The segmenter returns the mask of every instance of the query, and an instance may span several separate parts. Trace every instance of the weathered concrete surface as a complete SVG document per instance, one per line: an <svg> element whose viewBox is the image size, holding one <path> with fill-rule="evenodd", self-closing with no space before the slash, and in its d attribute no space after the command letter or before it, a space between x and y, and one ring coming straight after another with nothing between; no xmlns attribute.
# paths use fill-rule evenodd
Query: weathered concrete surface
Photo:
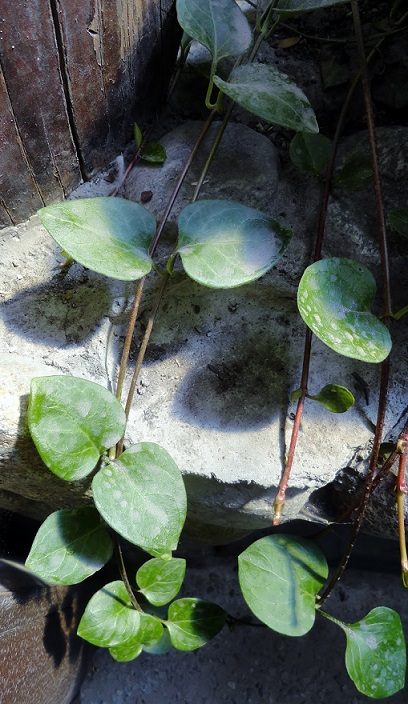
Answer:
<svg viewBox="0 0 408 704"><path fill-rule="evenodd" d="M170 452L184 473L190 501L189 530L221 539L270 524L273 500L281 474L285 449L290 437L294 405L289 402L290 392L299 386L305 328L296 310L296 286L312 250L320 192L314 179L300 175L292 166L279 167L275 149L267 138L241 125L229 126L201 197L232 198L266 211L292 227L293 240L281 263L259 281L236 290L214 291L198 286L177 270L165 293L128 427L128 443L143 440L159 442ZM16 399L28 393L31 376L52 372L74 374L108 385L116 370L125 309L132 294L131 286L109 281L75 264L65 276L58 270L59 252L35 219L21 228L3 231L2 290L4 297L1 345L4 364L2 387ZM363 377L370 389L369 400L357 389L355 406L344 415L332 415L312 401L306 405L284 518L288 520L313 509L316 521L333 518L326 503L321 511L315 492L331 484L340 470L366 457L373 436L379 368L339 356L314 339L309 391L314 394L329 381L353 388L355 371ZM14 400L3 431L4 456L0 477L0 505L16 510L21 499L21 510L38 516L63 505L79 502L88 484L63 485L42 468L28 438L15 439L20 420L18 402ZM378 257L373 232L374 209L370 189L358 194L335 195L324 254L357 257L378 273ZM163 168L139 166L127 182L123 195L139 200L143 191L153 192L147 207L159 217L200 127L195 124L179 128L162 140L169 156ZM395 339L395 358L386 431L393 439L404 417L407 394L407 342L403 322ZM408 154L395 177L391 158L385 181L394 207L403 207L397 185L407 169ZM135 337L134 360L157 282L152 276ZM75 196L106 195L112 185L101 179L92 186L81 187ZM402 297L399 247L392 245L396 298ZM200 169L192 168L177 209L191 198ZM175 231L174 216L158 258L163 264ZM406 131L394 132L393 148L403 151ZM387 521L392 514L392 497L385 495ZM19 383L15 393L9 383L10 367ZM340 236L346 229L352 240ZM109 337L108 352L105 359L105 344Z"/></svg>

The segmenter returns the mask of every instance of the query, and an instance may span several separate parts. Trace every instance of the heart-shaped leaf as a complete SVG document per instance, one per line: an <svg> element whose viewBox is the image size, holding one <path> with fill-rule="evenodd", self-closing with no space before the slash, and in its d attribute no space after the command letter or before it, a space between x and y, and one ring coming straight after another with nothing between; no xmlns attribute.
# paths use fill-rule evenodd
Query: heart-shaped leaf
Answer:
<svg viewBox="0 0 408 704"><path fill-rule="evenodd" d="M152 604L156 606L161 606L167 604L178 594L184 579L186 568L186 560L179 558L172 558L171 560L165 561L159 558L154 558L143 564L139 569L136 576L137 583L141 592L148 600Z"/></svg>
<svg viewBox="0 0 408 704"><path fill-rule="evenodd" d="M400 618L396 612L386 607L376 607L361 620L353 624L347 624L323 612L321 614L333 621L344 630L347 640L345 661L348 673L358 690L367 696L375 699L388 697L403 689L405 681L406 665L406 646Z"/></svg>
<svg viewBox="0 0 408 704"><path fill-rule="evenodd" d="M189 651L194 650L204 645L216 635L222 628L226 621L227 614L222 608L215 604L198 599L192 598L185 598L173 602L170 606L166 625L169 631L172 644L176 649L183 651Z"/></svg>
<svg viewBox="0 0 408 704"><path fill-rule="evenodd" d="M214 82L220 90L247 110L268 122L298 131L313 132L319 131L315 115L308 99L298 86L285 74L274 67L263 64L248 64L234 68L227 82L214 75Z"/></svg>
<svg viewBox="0 0 408 704"><path fill-rule="evenodd" d="M317 395L310 395L309 398L318 402L331 412L336 413L344 413L354 404L355 400L351 392L345 387L334 384L329 384L324 386Z"/></svg>
<svg viewBox="0 0 408 704"><path fill-rule="evenodd" d="M299 636L308 632L314 624L316 595L321 588L328 575L328 567L324 556L314 544L303 539L282 534L268 536L258 540L248 547L238 558L240 587L245 600L254 615L272 629L285 635Z"/></svg>
<svg viewBox="0 0 408 704"><path fill-rule="evenodd" d="M367 268L354 260L342 258L331 258L315 262L305 270L298 288L298 308L303 319L317 337L332 349L342 355L367 362L377 363L383 361L389 354L392 344L388 328L369 311L375 295L376 287L374 278Z"/></svg>
<svg viewBox="0 0 408 704"><path fill-rule="evenodd" d="M331 140L325 136L319 133L317 134L309 132L298 132L291 141L289 151L290 157L295 166L302 171L309 172L319 176L324 172L332 155L333 149Z"/></svg>
<svg viewBox="0 0 408 704"><path fill-rule="evenodd" d="M137 634L115 646L110 647L109 651L113 658L120 662L127 662L132 660L139 656L144 648L153 648L156 644L160 642L164 632L164 628L159 619L148 614L140 613L140 625Z"/></svg>
<svg viewBox="0 0 408 704"><path fill-rule="evenodd" d="M149 252L149 247L157 226L152 215L141 205L121 198L97 197L63 202L45 207L38 211L41 222L56 242L72 258L87 268L106 276L121 280L137 280L151 271L152 262Z"/></svg>
<svg viewBox="0 0 408 704"><path fill-rule="evenodd" d="M254 280L264 274L280 259L287 247L292 233L281 224L262 212L232 201L216 200L200 200L185 207L179 217L179 229L178 250L187 274L193 279L202 284L214 288L232 288Z"/></svg>
<svg viewBox="0 0 408 704"><path fill-rule="evenodd" d="M249 48L252 40L252 34L247 19L237 4L234 0L177 0L176 4L178 21L185 32L191 37L207 48L211 52L214 68L222 58L241 54Z"/></svg>
<svg viewBox="0 0 408 704"><path fill-rule="evenodd" d="M302 14L307 12L350 2L350 0L280 0L277 4L276 11L282 17Z"/></svg>
<svg viewBox="0 0 408 704"><path fill-rule="evenodd" d="M94 645L102 647L110 647L121 643L135 636L140 626L140 614L133 606L129 595L123 582L118 580L106 585L91 598L80 621L78 629L78 635Z"/></svg>
<svg viewBox="0 0 408 704"><path fill-rule="evenodd" d="M101 522L98 512L93 507L82 507L73 509L65 509L55 512L48 517L38 530L26 562L27 567L49 584L59 584L70 585L79 583L99 570L110 560L113 550L112 542Z"/></svg>
<svg viewBox="0 0 408 704"><path fill-rule="evenodd" d="M389 222L392 228L401 235L408 238L408 209L401 209L389 212L388 217Z"/></svg>
<svg viewBox="0 0 408 704"><path fill-rule="evenodd" d="M41 458L51 471L64 480L72 481L81 479L93 471L102 453L107 449L115 445L124 433L126 420L124 411L120 403L108 390L93 382L75 377L60 376L34 378L31 383L31 390L27 416L30 432Z"/></svg>
<svg viewBox="0 0 408 704"><path fill-rule="evenodd" d="M106 522L123 537L155 557L170 558L172 550L176 548L186 515L186 494L182 477L179 469L166 450L153 443L144 442L130 447L117 459L104 466L94 477L92 485L94 500L97 508Z"/></svg>

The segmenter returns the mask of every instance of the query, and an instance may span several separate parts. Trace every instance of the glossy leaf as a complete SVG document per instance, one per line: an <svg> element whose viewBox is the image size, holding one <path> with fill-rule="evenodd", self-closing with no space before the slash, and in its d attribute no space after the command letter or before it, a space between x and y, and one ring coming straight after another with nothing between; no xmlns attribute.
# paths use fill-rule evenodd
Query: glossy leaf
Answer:
<svg viewBox="0 0 408 704"><path fill-rule="evenodd" d="M276 12L282 17L293 15L299 15L307 12L350 2L350 0L281 0L277 3Z"/></svg>
<svg viewBox="0 0 408 704"><path fill-rule="evenodd" d="M161 164L165 162L166 158L166 152L164 147L160 143L152 142L147 144L142 151L141 158L142 160L150 163L154 163Z"/></svg>
<svg viewBox="0 0 408 704"><path fill-rule="evenodd" d="M155 219L144 207L134 202L119 198L97 197L62 202L42 208L38 212L41 222L56 242L76 261L95 272L120 280L138 280L149 272L153 264L148 250L156 228Z"/></svg>
<svg viewBox="0 0 408 704"><path fill-rule="evenodd" d="M63 376L35 377L31 383L31 390L27 416L30 432L41 458L51 471L64 480L72 481L81 479L93 471L102 453L107 449L115 445L122 436L125 428L125 413L120 403L108 390L93 382L75 377Z"/></svg>
<svg viewBox="0 0 408 704"><path fill-rule="evenodd" d="M252 39L252 34L247 19L237 4L234 0L177 0L176 4L178 21L185 32L209 50L212 56L214 67L223 57L236 56L245 52L250 46Z"/></svg>
<svg viewBox="0 0 408 704"><path fill-rule="evenodd" d="M401 235L408 238L408 209L401 209L389 212L388 217L389 222L392 228Z"/></svg>
<svg viewBox="0 0 408 704"><path fill-rule="evenodd" d="M333 149L331 140L325 136L319 133L318 134L307 132L298 132L292 140L290 144L289 153L293 164L302 171L309 172L319 176L324 172L332 155Z"/></svg>
<svg viewBox="0 0 408 704"><path fill-rule="evenodd" d="M355 400L353 394L345 387L334 384L328 384L322 388L318 394L313 396L311 395L308 397L318 402L331 412L336 413L344 413L354 404Z"/></svg>
<svg viewBox="0 0 408 704"><path fill-rule="evenodd" d="M144 442L130 447L117 459L102 467L93 480L92 487L95 504L104 519L112 528L126 539L156 557L170 558L172 550L176 548L186 515L186 495L182 476L177 466L168 453L157 444Z"/></svg>
<svg viewBox="0 0 408 704"><path fill-rule="evenodd" d="M214 78L214 82L220 90L247 110L268 122L298 131L318 132L318 126L314 112L306 96L297 85L285 74L274 67L263 64L248 64L234 68L227 82L216 76Z"/></svg>
<svg viewBox="0 0 408 704"><path fill-rule="evenodd" d="M238 558L240 587L245 601L256 617L272 629L285 635L299 636L308 632L314 624L316 595L321 588L328 575L328 567L324 556L314 544L301 538L281 534L268 536L258 540L248 547Z"/></svg>
<svg viewBox="0 0 408 704"><path fill-rule="evenodd" d="M232 201L214 200L200 200L185 207L179 217L179 229L178 250L187 274L198 283L214 288L232 288L252 281L263 275L281 258L289 243L291 232L278 222L262 212Z"/></svg>
<svg viewBox="0 0 408 704"><path fill-rule="evenodd" d="M101 522L98 512L93 507L82 507L74 509L64 509L50 514L40 527L36 535L26 562L27 567L49 584L59 584L70 585L79 583L99 570L110 560L113 550L112 542Z"/></svg>
<svg viewBox="0 0 408 704"><path fill-rule="evenodd" d="M226 621L227 614L222 608L215 604L194 598L185 598L173 602L170 606L166 625L169 631L172 645L178 650L187 651L194 650L204 645L216 635L223 627Z"/></svg>
<svg viewBox="0 0 408 704"><path fill-rule="evenodd" d="M137 633L130 638L116 645L109 648L110 653L114 659L120 662L127 662L132 660L139 656L144 648L152 648L160 641L164 633L164 629L160 621L156 618L148 614L140 613L140 624Z"/></svg>
<svg viewBox="0 0 408 704"><path fill-rule="evenodd" d="M345 658L347 671L359 691L365 695L375 699L388 697L403 689L405 681L406 663L406 649L404 635L399 615L394 611L385 607L377 607L368 613L366 617L354 624L347 624L337 620L336 623L344 630L347 640L346 654Z"/></svg>
<svg viewBox="0 0 408 704"><path fill-rule="evenodd" d="M150 654L155 655L161 655L166 653L173 649L173 647L170 639L170 635L168 629L164 627L162 637L154 645L150 646L143 645L143 650Z"/></svg>
<svg viewBox="0 0 408 704"><path fill-rule="evenodd" d="M93 644L102 647L109 647L117 645L135 636L140 626L140 614L133 606L123 581L118 580L110 583L94 594L87 605L78 627L78 635Z"/></svg>
<svg viewBox="0 0 408 704"><path fill-rule="evenodd" d="M172 600L178 594L184 579L186 568L186 560L179 558L173 558L165 562L159 558L154 558L143 564L139 569L136 576L137 583L141 592L148 600L152 604L156 606L161 606L166 604Z"/></svg>
<svg viewBox="0 0 408 704"><path fill-rule="evenodd" d="M342 355L367 362L377 363L382 361L388 356L392 345L389 333L385 325L370 312L376 289L375 279L367 268L354 260L342 258L331 258L316 262L305 270L298 288L298 308L303 319L317 337L333 350Z"/></svg>
<svg viewBox="0 0 408 704"><path fill-rule="evenodd" d="M372 164L369 156L363 153L356 152L350 154L333 180L333 186L339 188L354 192L357 192L365 189L373 183L373 177Z"/></svg>
<svg viewBox="0 0 408 704"><path fill-rule="evenodd" d="M129 662L137 658L143 651L143 647L139 641L134 638L109 648L109 652L113 659L119 662Z"/></svg>

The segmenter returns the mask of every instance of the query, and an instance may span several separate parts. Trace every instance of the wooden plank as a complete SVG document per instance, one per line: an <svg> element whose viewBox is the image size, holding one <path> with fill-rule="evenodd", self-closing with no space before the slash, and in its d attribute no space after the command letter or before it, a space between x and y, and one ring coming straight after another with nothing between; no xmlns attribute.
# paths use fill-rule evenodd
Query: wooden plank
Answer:
<svg viewBox="0 0 408 704"><path fill-rule="evenodd" d="M173 0L77 0L60 0L59 13L62 40L69 94L82 158L88 172L103 165L125 147L132 134L133 121L145 116L157 101L159 87L163 95L175 56L178 37L176 26Z"/></svg>
<svg viewBox="0 0 408 704"><path fill-rule="evenodd" d="M59 66L59 61L52 15L49 5L41 0L30 0L30 2L4 3L2 10L2 48L1 61L8 101L12 108L19 144L24 153L28 170L35 178L38 192L42 201L47 203L60 199L81 180L77 155L70 128ZM10 155L7 150L0 155L0 174L7 173ZM18 208L13 203L6 208ZM26 199L24 211L29 204ZM10 150L16 149L10 144Z"/></svg>
<svg viewBox="0 0 408 704"><path fill-rule="evenodd" d="M176 26L174 0L31 0L17 0L2 7L0 26L1 53L0 64L4 79L0 96L0 144L5 147L0 152L0 224L21 221L43 204L61 200L75 188L83 177L104 166L125 147L132 135L133 120L142 121L163 94L174 61L179 31ZM15 168L9 171L9 163L15 164Z"/></svg>
<svg viewBox="0 0 408 704"><path fill-rule="evenodd" d="M9 99L2 70L0 66L0 177L1 181L0 204L0 226L11 225L19 217L23 219L28 218L37 209L43 205L43 201L39 192L19 134L14 114Z"/></svg>

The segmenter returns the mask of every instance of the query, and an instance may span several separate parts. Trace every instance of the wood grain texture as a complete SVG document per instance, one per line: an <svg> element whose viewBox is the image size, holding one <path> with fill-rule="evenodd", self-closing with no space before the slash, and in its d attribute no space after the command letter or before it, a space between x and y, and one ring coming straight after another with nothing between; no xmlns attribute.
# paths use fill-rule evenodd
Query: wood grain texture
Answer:
<svg viewBox="0 0 408 704"><path fill-rule="evenodd" d="M69 704L76 692L84 672L88 647L75 633L86 602L82 597L82 587L49 587L19 564L0 559L0 659L1 663L0 700L3 704L20 704L31 702L38 704Z"/></svg>
<svg viewBox="0 0 408 704"><path fill-rule="evenodd" d="M21 222L42 205L62 199L95 170L104 166L125 147L132 134L132 121L145 118L163 96L175 56L178 34L173 0L29 0L17 0L13 3L4 3L0 16L0 225Z"/></svg>

